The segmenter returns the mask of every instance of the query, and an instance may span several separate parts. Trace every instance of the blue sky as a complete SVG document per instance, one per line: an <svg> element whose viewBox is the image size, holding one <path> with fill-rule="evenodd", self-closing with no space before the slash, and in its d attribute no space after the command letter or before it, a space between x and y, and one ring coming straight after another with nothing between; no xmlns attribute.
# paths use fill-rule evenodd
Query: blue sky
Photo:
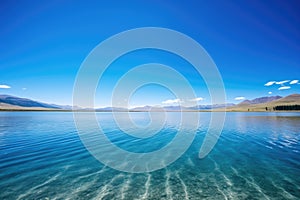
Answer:
<svg viewBox="0 0 300 200"><path fill-rule="evenodd" d="M276 95L286 95L294 93L300 93L300 84L293 82L279 83L285 80L291 81L300 79L300 5L299 1L158 1L33 1L12 1L1 2L0 11L1 15L0 26L0 94L9 94L33 99L45 102L61 104L72 104L72 96L73 86L78 69L85 58L94 47L102 41L113 35L126 30L141 27L163 27L179 31L193 38L205 48L216 64L223 78L228 102L236 102L235 97L243 97L250 99L261 96ZM191 83L195 90L198 97L204 99L201 104L209 103L209 95L202 79L189 64L175 56L165 52L149 51L135 52L117 60L108 70L99 85L96 96L96 106L109 106L110 93L115 83L127 70L136 65L151 62L163 63L173 67L185 76ZM158 104L169 99L177 99L167 89L154 85L149 85L138 90L132 97L131 103L135 105ZM276 81L271 86L264 86L270 81Z"/></svg>

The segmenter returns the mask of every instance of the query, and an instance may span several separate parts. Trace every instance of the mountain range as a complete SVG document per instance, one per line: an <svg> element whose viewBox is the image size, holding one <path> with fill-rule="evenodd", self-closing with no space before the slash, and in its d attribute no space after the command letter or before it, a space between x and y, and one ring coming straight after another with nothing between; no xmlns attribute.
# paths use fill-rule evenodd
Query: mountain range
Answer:
<svg viewBox="0 0 300 200"><path fill-rule="evenodd" d="M31 100L26 98L22 98L8 95L0 95L0 108L4 108L7 107L11 109L26 108L39 108L44 109L42 108L55 109L61 109L57 106L48 104L36 101Z"/></svg>
<svg viewBox="0 0 300 200"><path fill-rule="evenodd" d="M226 109L226 111L265 111L266 108L272 110L273 106L284 105L300 105L300 94L293 94L285 97L277 96L273 96L256 98L251 100L245 100L238 104L227 103L227 104L201 105L196 106L192 107L176 106L166 106L162 107L156 106L147 106L137 107L129 109L126 108L108 107L92 109L86 108L75 107L68 105L63 105L49 104L25 98L22 98L9 95L0 95L0 110L49 110L68 111L72 110L81 111L92 111L94 110L98 112L110 112L114 111L123 112L135 112L158 111L216 111L220 111Z"/></svg>
<svg viewBox="0 0 300 200"><path fill-rule="evenodd" d="M281 96L270 96L268 97L264 97L256 98L252 100L245 100L242 102L237 105L243 105L256 104L265 103L280 99L281 98L283 97Z"/></svg>
<svg viewBox="0 0 300 200"><path fill-rule="evenodd" d="M272 111L276 106L289 105L300 105L300 94L294 94L284 97L278 96L257 98L252 100L246 100L234 106L228 107L227 106L226 111Z"/></svg>
<svg viewBox="0 0 300 200"><path fill-rule="evenodd" d="M63 105L49 104L37 101L31 100L32 99L22 98L18 97L9 95L0 95L0 109L15 110L46 110L70 110L74 109L74 107L67 105ZM75 109L80 109L77 107L75 107Z"/></svg>

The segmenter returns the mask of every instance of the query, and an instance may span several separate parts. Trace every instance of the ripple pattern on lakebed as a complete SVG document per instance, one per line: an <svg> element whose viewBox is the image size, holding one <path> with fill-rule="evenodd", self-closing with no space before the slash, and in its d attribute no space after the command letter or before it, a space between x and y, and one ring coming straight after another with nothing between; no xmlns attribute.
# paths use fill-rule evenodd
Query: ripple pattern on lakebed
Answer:
<svg viewBox="0 0 300 200"><path fill-rule="evenodd" d="M300 199L300 113L227 113L225 127L217 144L211 153L204 159L198 159L198 153L209 124L210 113L201 113L200 124L194 142L181 158L166 168L150 173L133 174L116 171L100 163L90 155L81 142L74 125L72 113L40 112L0 112L0 199L162 199ZM138 139L127 136L119 130L113 122L112 113L98 113L97 116L109 138L120 147L132 151L139 152L152 151L160 148L171 141L176 133L178 113L167 113L169 119L163 128L154 138ZM138 122L147 120L148 113L131 113Z"/></svg>

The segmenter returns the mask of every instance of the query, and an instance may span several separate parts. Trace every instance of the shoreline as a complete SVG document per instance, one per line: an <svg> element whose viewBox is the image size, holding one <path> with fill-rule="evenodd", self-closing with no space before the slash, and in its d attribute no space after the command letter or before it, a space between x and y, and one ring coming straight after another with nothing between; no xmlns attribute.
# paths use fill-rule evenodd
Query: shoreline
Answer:
<svg viewBox="0 0 300 200"><path fill-rule="evenodd" d="M196 111L191 110L173 111L106 111L88 110L64 110L54 109L52 110L48 109L42 110L44 109L0 109L0 112L87 112L106 113L118 112L122 113L141 112L227 112L248 113L246 112L252 113L256 112L275 113L283 113L296 112L300 112L300 110L296 110L278 111L263 111L259 110L255 111L246 111L222 110L194 110Z"/></svg>

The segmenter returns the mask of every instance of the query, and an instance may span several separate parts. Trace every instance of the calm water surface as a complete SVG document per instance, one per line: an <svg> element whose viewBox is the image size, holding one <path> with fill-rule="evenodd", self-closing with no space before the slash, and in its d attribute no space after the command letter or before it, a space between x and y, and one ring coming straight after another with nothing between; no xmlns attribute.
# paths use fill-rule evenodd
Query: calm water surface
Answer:
<svg viewBox="0 0 300 200"><path fill-rule="evenodd" d="M224 129L218 143L210 154L202 160L197 157L209 123L210 113L201 113L200 124L193 142L189 149L175 162L163 169L149 173L143 173L135 174L120 172L103 165L92 156L85 148L77 134L72 113L50 112L0 112L0 199L163 199L300 199L300 113L227 113ZM168 119L163 129L153 137L145 139L134 139L123 133L114 122L111 113L98 113L97 116L105 132L112 142L124 149L136 152L146 152L156 150L169 143L175 137L178 124L177 120L180 113L167 113ZM147 125L149 118L148 113L131 113L132 117L137 124ZM92 131L88 127L88 119L86 119L87 127L87 132Z"/></svg>

